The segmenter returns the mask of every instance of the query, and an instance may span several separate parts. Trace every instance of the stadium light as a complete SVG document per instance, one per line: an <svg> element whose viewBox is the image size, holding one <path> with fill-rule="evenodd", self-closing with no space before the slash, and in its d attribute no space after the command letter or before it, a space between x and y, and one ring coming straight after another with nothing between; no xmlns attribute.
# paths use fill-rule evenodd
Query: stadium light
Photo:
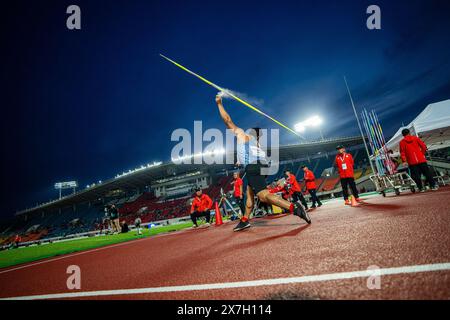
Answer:
<svg viewBox="0 0 450 320"><path fill-rule="evenodd" d="M305 131L305 125L304 127L303 123L298 123L294 125L294 129L298 132L300 132L300 133Z"/></svg>
<svg viewBox="0 0 450 320"><path fill-rule="evenodd" d="M223 148L218 148L220 149L215 149L211 151L196 153L198 154L192 154L184 155L179 157L173 158L174 157L171 158L172 162L181 162L184 160L192 158L196 158L201 157L215 155L222 155L226 153L226 150Z"/></svg>
<svg viewBox="0 0 450 320"><path fill-rule="evenodd" d="M296 124L295 123L294 129L298 132L303 132L305 131L307 127L319 127L323 122L323 121L319 116L315 115L303 121ZM319 129L322 141L323 139L324 141L323 135L321 130Z"/></svg>
<svg viewBox="0 0 450 320"><path fill-rule="evenodd" d="M321 118L317 116L314 116L310 118L305 121L306 125L316 127L314 126L318 126L322 123L322 119Z"/></svg>
<svg viewBox="0 0 450 320"><path fill-rule="evenodd" d="M59 199L63 198L62 197L62 190L65 189L73 189L73 193L75 193L77 186L78 188L78 183L75 181L69 181L65 182L58 182L54 184L54 188L57 190L59 190Z"/></svg>
<svg viewBox="0 0 450 320"><path fill-rule="evenodd" d="M139 167L132 170L131 169L126 172L122 172L122 174L117 174L115 177L116 179L139 171L144 170L148 168L152 168L158 166L159 166L163 163L160 161L158 162L149 163L146 165L142 165Z"/></svg>

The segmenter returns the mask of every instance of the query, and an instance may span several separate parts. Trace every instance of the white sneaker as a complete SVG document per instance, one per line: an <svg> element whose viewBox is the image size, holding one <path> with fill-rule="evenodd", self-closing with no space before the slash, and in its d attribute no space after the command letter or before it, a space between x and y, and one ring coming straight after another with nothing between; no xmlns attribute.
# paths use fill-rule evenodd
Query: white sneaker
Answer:
<svg viewBox="0 0 450 320"><path fill-rule="evenodd" d="M435 187L431 188L432 191L436 191L440 189L439 188L438 186L433 186Z"/></svg>
<svg viewBox="0 0 450 320"><path fill-rule="evenodd" d="M210 225L210 223L205 223L205 227L209 227Z"/></svg>

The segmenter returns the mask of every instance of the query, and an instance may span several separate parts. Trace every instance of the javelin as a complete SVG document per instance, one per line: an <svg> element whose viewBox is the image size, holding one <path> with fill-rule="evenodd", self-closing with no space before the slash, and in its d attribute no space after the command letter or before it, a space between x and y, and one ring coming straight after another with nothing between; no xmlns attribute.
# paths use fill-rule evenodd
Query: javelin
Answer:
<svg viewBox="0 0 450 320"><path fill-rule="evenodd" d="M299 136L295 131L267 114L245 101L235 95L228 90L224 89L210 81L197 74L178 63L165 56L161 54L160 55L161 57L172 63L181 69L196 77L211 86L220 91L225 93L236 100L237 101L243 104L258 113L262 115L271 120L280 126L286 129L292 133L298 136Z"/></svg>

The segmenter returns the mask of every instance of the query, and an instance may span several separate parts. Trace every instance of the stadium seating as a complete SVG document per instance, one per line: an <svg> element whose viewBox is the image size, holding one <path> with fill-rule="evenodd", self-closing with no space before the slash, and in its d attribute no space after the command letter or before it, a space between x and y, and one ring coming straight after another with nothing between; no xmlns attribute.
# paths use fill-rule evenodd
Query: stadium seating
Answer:
<svg viewBox="0 0 450 320"><path fill-rule="evenodd" d="M326 179L319 190L319 192L323 192L330 191L334 190L340 179L338 178L340 177L330 177Z"/></svg>

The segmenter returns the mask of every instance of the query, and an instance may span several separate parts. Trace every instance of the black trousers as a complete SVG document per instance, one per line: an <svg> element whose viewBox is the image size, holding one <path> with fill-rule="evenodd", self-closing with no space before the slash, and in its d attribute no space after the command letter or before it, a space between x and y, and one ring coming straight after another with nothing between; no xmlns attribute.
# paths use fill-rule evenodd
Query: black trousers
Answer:
<svg viewBox="0 0 450 320"><path fill-rule="evenodd" d="M359 198L358 189L357 191L356 184L354 178L341 178L340 180L343 192L344 199L347 200L348 200L349 195L348 191L348 187L350 187L351 190L353 195L355 198Z"/></svg>
<svg viewBox="0 0 450 320"><path fill-rule="evenodd" d="M423 174L425 177L427 182L432 189L435 185L435 182L432 175L430 170L426 162L415 165L410 165L409 167L411 174L412 179L414 180L417 185L418 189L423 189L423 183L422 185L421 175Z"/></svg>
<svg viewBox="0 0 450 320"><path fill-rule="evenodd" d="M199 211L194 211L194 212L190 214L191 219L195 226L196 224L197 226L197 218L205 216L204 217L206 218L206 222L209 223L210 221L210 211L208 210L206 211L201 212Z"/></svg>
<svg viewBox="0 0 450 320"><path fill-rule="evenodd" d="M311 196L312 206L315 207L316 205L316 203L321 205L321 201L319 199L316 194L316 189L308 189L308 191Z"/></svg>
<svg viewBox="0 0 450 320"><path fill-rule="evenodd" d="M302 193L300 192L295 192L292 194L292 198L293 202L298 202L299 200L306 209L308 208L307 203Z"/></svg>
<svg viewBox="0 0 450 320"><path fill-rule="evenodd" d="M240 197L236 197L234 196L235 201L238 205L241 211L242 215L246 214L245 213L245 208L244 201L243 197L242 200Z"/></svg>

